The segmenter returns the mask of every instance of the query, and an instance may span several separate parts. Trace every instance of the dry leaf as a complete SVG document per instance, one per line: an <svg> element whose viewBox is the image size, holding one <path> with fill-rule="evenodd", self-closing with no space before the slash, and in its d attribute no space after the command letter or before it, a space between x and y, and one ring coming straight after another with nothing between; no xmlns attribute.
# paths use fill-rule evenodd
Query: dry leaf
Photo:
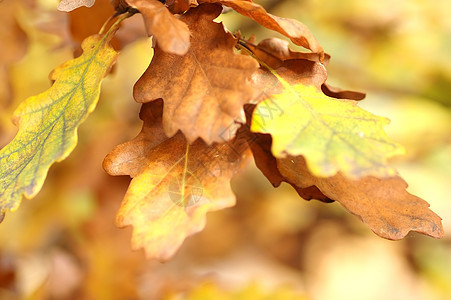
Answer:
<svg viewBox="0 0 451 300"><path fill-rule="evenodd" d="M271 143L271 135L253 133L246 127L242 127L245 128L243 131L246 136L246 140L253 154L256 165L274 187L278 187L285 179L278 170L276 158L272 155L270 147ZM253 105L252 111L255 107Z"/></svg>
<svg viewBox="0 0 451 300"><path fill-rule="evenodd" d="M287 82L293 85L297 84L312 85L319 89L327 78L327 73L323 64L303 59L294 59L281 62L277 68L275 68L275 72L287 80ZM275 94L279 94L283 92L284 88L280 81L266 68L259 68L252 76L252 83L255 89L261 92L252 100L252 103L260 103ZM266 101L263 109L269 120L274 118L274 116L283 114L284 109L275 101ZM264 56L266 60L269 57L262 52L256 52L256 56L261 60L260 56ZM276 63L276 59L271 62Z"/></svg>
<svg viewBox="0 0 451 300"><path fill-rule="evenodd" d="M134 90L134 95L137 102L145 103L160 98L164 100L163 126L167 135L172 137L179 129L183 132L190 143L199 137L209 144L213 142L222 142L233 138L240 122L244 123L243 104L252 99L254 90L250 84L248 79L258 66L255 60L246 56L234 53L234 48L236 41L232 35L224 31L223 25L211 21L221 13L221 7L217 5L202 5L191 9L180 18L189 25L192 35L192 45L187 54L183 56L178 56L169 54L156 47L153 59L149 67L136 84Z"/></svg>
<svg viewBox="0 0 451 300"><path fill-rule="evenodd" d="M302 59L295 59L291 60L287 60L281 63L275 70L275 72L285 79L291 85L301 84L309 86L315 86L318 90L327 78L327 73L325 67L320 63ZM265 68L259 68L252 76L252 83L257 90L262 91L259 95L253 102L256 103L273 94L279 94L283 92L284 88L280 81L269 71ZM260 53L256 55L260 60Z"/></svg>
<svg viewBox="0 0 451 300"><path fill-rule="evenodd" d="M258 60L263 62L274 70L273 71L283 78L291 85L301 84L306 85L313 85L319 90L327 78L327 73L325 65L314 60L309 60L297 55L306 53L293 52L289 50L288 45L285 41L278 39L269 39L263 41L257 46L247 41L240 40L240 46L242 46L252 53ZM263 100L261 98L262 94L269 95L283 92L284 88L280 80L266 67L262 67L252 75L252 83L257 89L264 92L260 94L258 99ZM259 102L254 99L254 103Z"/></svg>
<svg viewBox="0 0 451 300"><path fill-rule="evenodd" d="M325 195L331 199L335 200L345 207L350 212L360 217L364 223L368 226L378 235L384 238L395 240L401 239L407 235L409 231L413 231L425 234L435 238L441 238L444 234L441 222L441 218L429 209L429 205L426 201L411 194L406 191L407 185L403 179L397 176L383 179L369 176L356 180L350 179L339 173L331 177L323 178L314 176L310 173L302 156L290 157L276 160L281 175L285 177L286 181L301 188L315 186Z"/></svg>
<svg viewBox="0 0 451 300"><path fill-rule="evenodd" d="M279 171L277 164L277 159L271 154L271 144L272 140L270 135L252 133L246 128L245 133L248 144L250 146L256 165L274 187L278 187L284 181L292 185L301 197L306 200L309 200L313 199L325 202L331 202L332 200L326 196L314 185L301 187L297 186L286 179Z"/></svg>
<svg viewBox="0 0 451 300"><path fill-rule="evenodd" d="M439 239L444 235L441 223L441 218L428 208L429 204L425 201L411 194L406 191L407 185L403 179L397 176L383 179L368 176L357 180L350 179L339 173L331 177L315 177L308 169L303 156L290 156L282 159L274 157L271 152L271 136L262 134L256 134L248 132L246 136L257 166L274 186L279 186L282 181L286 182L293 186L301 197L307 200L316 199L325 202L337 201L352 213L358 216L378 235L385 238L395 240L402 239L410 231L416 231Z"/></svg>
<svg viewBox="0 0 451 300"><path fill-rule="evenodd" d="M191 7L194 7L198 5L197 0L167 0L165 3L170 11L175 14L180 14L186 11Z"/></svg>
<svg viewBox="0 0 451 300"><path fill-rule="evenodd" d="M187 25L172 14L169 11L162 3L157 0L126 0L129 5L139 10L143 16L145 25L149 36L153 36L159 48L163 51L169 53L180 55L186 54L190 46L190 33Z"/></svg>
<svg viewBox="0 0 451 300"><path fill-rule="evenodd" d="M291 50L289 46L289 42L278 38L268 38L270 39L265 39L260 42L255 47L260 50L268 52L277 57L282 61L293 59L304 59L316 62L320 62L321 57L319 53L312 52L314 53L299 52ZM325 52L323 64L327 65L330 59L330 55Z"/></svg>
<svg viewBox="0 0 451 300"><path fill-rule="evenodd" d="M325 55L321 46L307 27L302 23L296 20L279 17L273 15L269 13L260 5L249 1L239 0L199 0L199 3L220 3L232 8L239 13L254 20L265 27L278 32L288 37L296 44L311 50L316 53L319 53L322 58Z"/></svg>
<svg viewBox="0 0 451 300"><path fill-rule="evenodd" d="M328 84L324 83L321 87L321 89L325 95L335 98L340 99L363 100L365 98L366 94L361 92L346 90L334 87Z"/></svg>
<svg viewBox="0 0 451 300"><path fill-rule="evenodd" d="M200 139L189 145L181 133L171 138L166 138L161 125L162 101L158 101L143 105L140 116L144 121L143 129L139 135L131 141L114 148L104 161L104 168L110 175L130 175L133 179L117 216L118 226L134 226L132 242L134 248L145 248L147 257L167 260L174 254L186 237L204 229L206 212L220 209L234 205L235 198L230 188L230 178L248 161L249 155L247 144L238 138L231 142L209 146Z"/></svg>
<svg viewBox="0 0 451 300"><path fill-rule="evenodd" d="M302 64L302 60L308 60L314 62L319 62L319 55L316 53L309 53L297 52L290 49L287 41L276 38L262 40L258 45L253 45L251 42L242 40L243 46L253 53L257 58L265 63L289 81L291 85L296 84L296 80L291 80L298 78L292 74L283 74L283 68L279 71L278 69L282 67L285 61L294 60L298 61L297 64ZM325 95L335 98L340 99L361 100L365 98L365 93L340 89L329 85L324 82L327 78L327 74L325 69L321 72L321 67L316 65L318 71L314 72L313 71L311 76L302 76L306 78L320 79L319 84L313 80L309 82L310 81L299 82L308 85L315 85L317 88L322 90ZM272 82L276 83L276 79L270 72L263 69L260 74L256 73L254 77L267 77L268 79L272 78ZM325 65L329 62L330 58L329 54L325 54L325 59L322 65ZM273 93L279 93L282 91L281 84L279 84L277 89L273 90ZM323 73L323 77L315 77L318 73ZM304 61L304 68L308 67Z"/></svg>

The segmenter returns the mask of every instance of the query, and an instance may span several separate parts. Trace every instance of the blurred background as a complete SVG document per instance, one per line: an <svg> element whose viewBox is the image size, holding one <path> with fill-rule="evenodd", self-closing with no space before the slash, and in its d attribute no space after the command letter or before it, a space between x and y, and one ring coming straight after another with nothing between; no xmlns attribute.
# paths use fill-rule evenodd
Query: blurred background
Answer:
<svg viewBox="0 0 451 300"><path fill-rule="evenodd" d="M143 37L141 16L137 15L126 21L113 45L122 51L115 69L104 82L98 108L80 128L78 146L67 160L53 166L42 190L36 198L24 201L17 212L7 214L0 228L0 299L335 299L451 299L451 187L451 17L451 2L446 0L426 1L292 0L278 1L256 1L273 14L302 21L307 25L332 58L328 66L328 83L343 88L366 92L368 97L359 104L370 112L390 118L392 122L386 129L390 137L406 146L407 155L391 160L409 185L408 190L429 202L432 209L443 218L445 237L439 241L412 232L404 240L395 242L381 239L339 205L303 200L287 185L274 189L253 164L231 182L238 199L236 207L209 214L205 230L187 240L172 260L163 264L145 259L143 251L130 251L131 228L119 229L115 227L115 215L129 183L128 177L109 177L101 168L103 158L114 146L135 136L142 125L137 116L140 107L132 98L132 86L147 67L152 56L151 41ZM82 39L97 32L113 11L107 0L97 0L92 9L80 8L69 14L56 12L56 0L2 0L0 6L0 146L4 146L17 132L9 119L20 101L49 88L48 74L51 70L77 53ZM244 37L255 35L257 41L278 35L233 12L220 17L230 31L240 30Z"/></svg>

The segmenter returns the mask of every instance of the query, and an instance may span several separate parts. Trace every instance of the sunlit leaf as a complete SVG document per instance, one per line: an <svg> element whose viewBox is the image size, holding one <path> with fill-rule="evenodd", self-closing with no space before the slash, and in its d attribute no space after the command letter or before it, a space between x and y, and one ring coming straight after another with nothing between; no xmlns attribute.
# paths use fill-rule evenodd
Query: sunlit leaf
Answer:
<svg viewBox="0 0 451 300"><path fill-rule="evenodd" d="M300 84L305 85L311 85L319 89L327 78L327 73L323 64L316 62L303 59L292 59L281 62L275 70L281 77L285 78L287 83L294 85ZM256 98L251 102L255 103L259 103L271 97L271 95L282 93L285 91L284 85L269 71L265 68L260 68L252 76L252 82L255 88L260 92ZM272 114L281 114L285 110L274 101L267 101L260 105L260 110L265 110L265 114L272 118Z"/></svg>
<svg viewBox="0 0 451 300"><path fill-rule="evenodd" d="M165 3L168 7L171 12L175 14L180 14L184 12L190 8L190 6L197 6L197 0L169 0L165 1Z"/></svg>
<svg viewBox="0 0 451 300"><path fill-rule="evenodd" d="M95 108L99 97L101 81L116 60L117 53L108 45L114 30L111 30L107 35L94 35L86 39L82 46L84 51L83 55L58 67L51 73L50 78L55 81L51 88L39 95L30 97L19 106L15 112L13 118L14 123L20 128L16 137L0 151L0 204L1 212L17 209L23 195L28 198L32 198L38 193L42 186L49 168L53 163L65 159L77 144L77 128Z"/></svg>
<svg viewBox="0 0 451 300"><path fill-rule="evenodd" d="M160 49L165 52L180 55L186 54L190 46L190 32L187 25L176 17L166 8L164 4L157 0L126 0L131 6L139 10L143 16L148 35L153 37Z"/></svg>
<svg viewBox="0 0 451 300"><path fill-rule="evenodd" d="M323 49L319 43L315 38L306 25L296 20L279 17L269 13L259 4L243 0L199 0L199 2L218 3L228 6L232 8L239 13L254 20L263 26L280 33L288 37L296 44L311 50L316 53L319 53L323 58L324 54Z"/></svg>
<svg viewBox="0 0 451 300"><path fill-rule="evenodd" d="M249 132L247 138L252 150L256 165L274 186L279 186L282 181L292 185L301 197L307 200L314 199L326 202L337 201L352 213L360 217L364 223L380 236L389 239L396 240L401 239L407 235L409 231L414 231L438 238L443 237L443 228L441 222L441 218L429 209L429 205L426 201L411 194L406 191L407 185L401 177L397 176L386 178L380 178L369 176L357 179L351 179L339 173L330 177L317 177L308 169L305 160L302 156L289 156L285 158L275 158L270 151L271 145L271 136L261 134L253 134Z"/></svg>
<svg viewBox="0 0 451 300"><path fill-rule="evenodd" d="M136 249L144 247L147 257L166 260L173 256L186 237L202 230L205 225L207 212L233 206L236 201L229 182L232 176L241 169L248 156L246 144L238 139L228 143L208 145L199 139L190 145L180 132L172 138L166 138L161 123L162 105L161 100L144 105L140 115L144 122L142 131L135 139L114 148L104 161L104 168L110 175L129 175L133 178L117 216L117 222L119 226L133 225L132 245Z"/></svg>
<svg viewBox="0 0 451 300"><path fill-rule="evenodd" d="M272 152L276 157L284 157L288 155L302 155L306 158L308 167L315 176L333 176L339 171L346 176L359 177L367 175L384 176L396 175L396 171L387 165L386 159L394 155L403 153L403 149L389 139L384 131L383 127L389 123L388 119L374 115L358 107L355 101L330 98L318 91L315 87L299 84L291 86L285 83L285 91L280 94L274 95L257 105L253 115L251 128L252 132L269 133L273 137ZM269 116L267 107L277 105L280 109L280 113Z"/></svg>

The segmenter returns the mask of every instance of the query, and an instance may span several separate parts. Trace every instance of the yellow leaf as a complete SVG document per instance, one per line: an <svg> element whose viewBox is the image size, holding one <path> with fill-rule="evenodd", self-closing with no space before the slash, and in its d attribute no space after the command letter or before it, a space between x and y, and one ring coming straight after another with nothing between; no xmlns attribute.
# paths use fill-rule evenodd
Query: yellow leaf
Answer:
<svg viewBox="0 0 451 300"><path fill-rule="evenodd" d="M206 213L235 205L235 197L230 186L230 180L248 161L250 154L244 140L237 137L232 141L225 143L208 145L198 138L193 144L188 144L184 136L180 132L171 138L167 138L163 131L162 120L163 103L160 99L143 105L140 116L144 120L143 129L137 137L130 141L115 147L105 159L103 167L111 175L129 175L133 178L117 215L117 222L120 227L133 225L132 245L134 249L144 248L148 258L156 258L163 261L170 259L181 245L186 237L202 230L206 222Z"/></svg>
<svg viewBox="0 0 451 300"><path fill-rule="evenodd" d="M389 157L403 153L403 148L389 139L384 131L383 127L389 123L388 119L374 115L358 107L355 101L330 98L318 91L315 87L299 84L291 86L279 77L286 90L282 94L274 95L258 104L253 114L251 128L252 132L269 133L273 137L272 152L275 157L283 158L289 155L303 155L311 172L316 176L333 176L338 172L351 177L361 177L366 175L383 176L391 176L396 174L395 170L387 166L386 161Z"/></svg>
<svg viewBox="0 0 451 300"><path fill-rule="evenodd" d="M109 46L109 41L118 26L113 26L107 34L90 36L83 42L82 46L84 53L79 57L63 64L58 67L51 73L50 78L56 82L47 91L27 99L17 108L13 116L13 123L20 128L15 138L0 151L0 213L4 215L4 211L17 209L23 195L28 198L32 198L38 193L42 186L49 168L54 162L58 162L66 158L77 144L77 128L95 108L99 97L101 81L116 60L117 52Z"/></svg>

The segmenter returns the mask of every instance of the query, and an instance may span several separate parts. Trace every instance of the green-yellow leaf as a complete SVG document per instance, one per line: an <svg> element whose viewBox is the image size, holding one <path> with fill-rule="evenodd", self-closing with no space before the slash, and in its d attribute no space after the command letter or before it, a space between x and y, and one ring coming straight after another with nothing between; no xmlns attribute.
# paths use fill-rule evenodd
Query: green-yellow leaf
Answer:
<svg viewBox="0 0 451 300"><path fill-rule="evenodd" d="M274 95L258 104L253 114L251 130L255 132L271 134L273 141L271 150L274 156L281 158L287 155L303 155L311 172L316 176L331 176L340 171L344 175L356 178L367 175L382 176L391 176L396 174L395 170L387 166L386 162L389 157L403 153L403 148L389 139L384 131L383 127L389 123L388 119L374 115L358 107L355 101L330 98L319 91L314 87L300 84L291 86L279 77L286 90L282 93Z"/></svg>
<svg viewBox="0 0 451 300"><path fill-rule="evenodd" d="M50 78L56 82L45 92L27 99L17 108L13 116L13 123L19 127L18 132L14 139L0 151L0 213L4 214L5 210L17 210L23 194L26 198L32 198L38 193L42 186L49 168L55 162L61 161L67 157L77 144L77 128L95 108L99 97L101 81L116 60L117 52L108 44L115 30L111 29L106 35L94 35L87 38L82 44L83 54L79 57L63 64L58 67L51 73Z"/></svg>

